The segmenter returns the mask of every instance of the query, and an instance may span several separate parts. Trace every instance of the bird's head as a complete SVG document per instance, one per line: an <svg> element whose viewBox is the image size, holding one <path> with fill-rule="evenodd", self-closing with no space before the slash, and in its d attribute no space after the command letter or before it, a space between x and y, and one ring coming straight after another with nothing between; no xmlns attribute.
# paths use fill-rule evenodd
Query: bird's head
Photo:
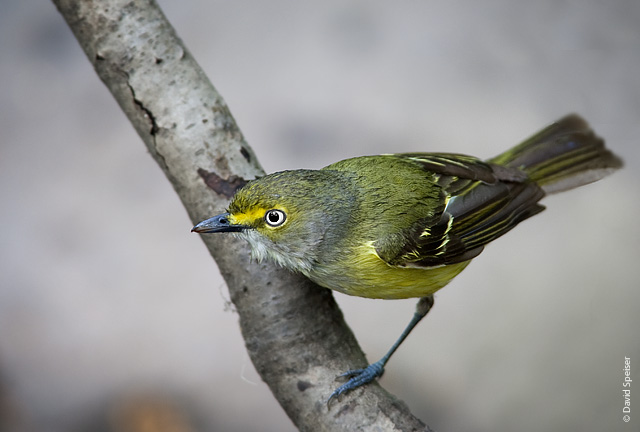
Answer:
<svg viewBox="0 0 640 432"><path fill-rule="evenodd" d="M252 249L252 256L259 261L265 258L272 259L284 267L308 274L315 263L324 241L333 238L334 227L339 226L347 211L345 206L350 200L344 198L345 189L340 174L330 171L296 170L276 173L252 181L236 192L226 212L201 222L193 227L192 231L202 233L231 232L248 241Z"/></svg>

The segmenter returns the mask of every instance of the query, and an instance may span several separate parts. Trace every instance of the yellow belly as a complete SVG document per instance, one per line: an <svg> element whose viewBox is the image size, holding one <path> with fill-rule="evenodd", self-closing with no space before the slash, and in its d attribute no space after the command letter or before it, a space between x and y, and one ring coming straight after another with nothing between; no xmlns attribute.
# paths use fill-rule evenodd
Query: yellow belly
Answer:
<svg viewBox="0 0 640 432"><path fill-rule="evenodd" d="M350 295L370 298L389 299L399 299L423 297L434 293L443 287L462 271L471 261L436 267L421 268L417 267L401 267L391 266L378 257L373 248L368 247L360 249L357 253L350 254L351 258L348 263L342 262L340 267L343 267L339 273L330 268L318 269L308 276L320 285Z"/></svg>

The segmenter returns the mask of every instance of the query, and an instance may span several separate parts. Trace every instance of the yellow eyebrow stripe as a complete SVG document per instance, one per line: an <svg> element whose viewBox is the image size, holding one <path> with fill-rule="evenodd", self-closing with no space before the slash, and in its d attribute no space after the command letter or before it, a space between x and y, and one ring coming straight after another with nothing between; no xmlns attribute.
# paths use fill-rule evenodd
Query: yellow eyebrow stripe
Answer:
<svg viewBox="0 0 640 432"><path fill-rule="evenodd" d="M257 219L262 219L266 213L267 209L263 207L254 207L243 213L237 213L229 215L229 220L232 225L253 225Z"/></svg>

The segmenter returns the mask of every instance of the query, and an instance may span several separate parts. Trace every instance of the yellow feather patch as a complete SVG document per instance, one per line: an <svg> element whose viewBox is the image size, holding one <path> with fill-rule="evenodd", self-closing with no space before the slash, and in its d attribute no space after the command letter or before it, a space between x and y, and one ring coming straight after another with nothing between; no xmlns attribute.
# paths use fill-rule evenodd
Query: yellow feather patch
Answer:
<svg viewBox="0 0 640 432"><path fill-rule="evenodd" d="M444 286L467 266L470 261L435 267L414 267L410 266L402 267L390 265L380 258L375 249L374 242L367 242L354 249L349 262L345 266L343 274L344 278L332 279L332 288L347 294L371 298L396 299L422 297L432 294ZM316 270L319 277L316 282L321 285L330 277Z"/></svg>
<svg viewBox="0 0 640 432"><path fill-rule="evenodd" d="M229 216L229 220L232 225L244 225L249 226L254 225L256 220L261 219L265 216L267 209L263 207L252 207L245 212L232 214Z"/></svg>

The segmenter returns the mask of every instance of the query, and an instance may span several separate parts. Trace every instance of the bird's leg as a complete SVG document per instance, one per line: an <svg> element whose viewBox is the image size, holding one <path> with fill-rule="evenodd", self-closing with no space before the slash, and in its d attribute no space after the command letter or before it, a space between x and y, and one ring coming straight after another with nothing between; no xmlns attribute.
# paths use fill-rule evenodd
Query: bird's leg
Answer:
<svg viewBox="0 0 640 432"><path fill-rule="evenodd" d="M347 382L337 388L330 396L327 402L328 403L335 397L368 383L381 376L384 372L384 367L392 355L406 338L417 324L427 315L434 303L433 295L421 298L417 303L415 312L411 320L400 336L386 354L378 361L369 365L365 368L361 369L350 370L339 376L350 378Z"/></svg>

